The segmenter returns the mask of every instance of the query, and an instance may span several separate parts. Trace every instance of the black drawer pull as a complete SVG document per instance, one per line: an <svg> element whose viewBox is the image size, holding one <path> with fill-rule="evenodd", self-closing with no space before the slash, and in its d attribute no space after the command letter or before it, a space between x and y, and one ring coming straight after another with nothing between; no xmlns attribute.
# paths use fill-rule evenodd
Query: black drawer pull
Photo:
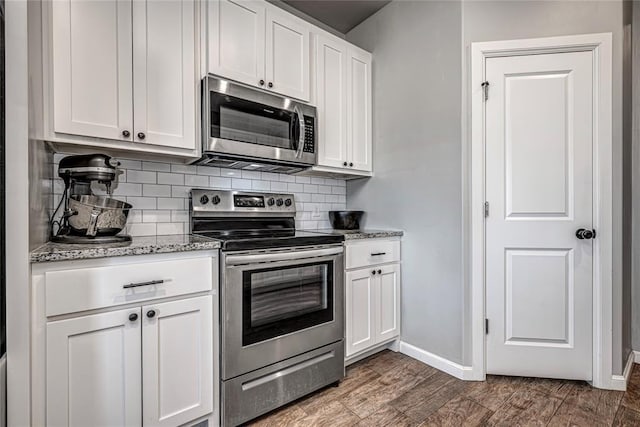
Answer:
<svg viewBox="0 0 640 427"><path fill-rule="evenodd" d="M164 280L153 280L151 281L135 283L131 283L127 285L123 285L123 289L133 288L138 287L153 285L160 284L164 283Z"/></svg>
<svg viewBox="0 0 640 427"><path fill-rule="evenodd" d="M379 256L386 255L386 252L380 252L376 253L372 253L371 256Z"/></svg>

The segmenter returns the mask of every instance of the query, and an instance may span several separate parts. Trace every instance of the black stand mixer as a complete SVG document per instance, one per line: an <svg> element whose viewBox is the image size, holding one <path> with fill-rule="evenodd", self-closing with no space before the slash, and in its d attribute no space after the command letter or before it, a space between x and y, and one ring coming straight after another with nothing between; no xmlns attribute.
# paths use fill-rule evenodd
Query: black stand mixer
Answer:
<svg viewBox="0 0 640 427"><path fill-rule="evenodd" d="M119 162L104 154L91 154L70 156L61 159L58 168L58 175L63 179L65 186L62 198L51 217L50 224L51 241L62 243L77 244L89 244L126 243L131 241L131 237L127 235L116 235L125 227L131 204L108 197L94 195L90 187L93 181L106 185L107 194L111 196L111 187L118 174ZM57 213L64 203L64 208L61 219L56 220Z"/></svg>

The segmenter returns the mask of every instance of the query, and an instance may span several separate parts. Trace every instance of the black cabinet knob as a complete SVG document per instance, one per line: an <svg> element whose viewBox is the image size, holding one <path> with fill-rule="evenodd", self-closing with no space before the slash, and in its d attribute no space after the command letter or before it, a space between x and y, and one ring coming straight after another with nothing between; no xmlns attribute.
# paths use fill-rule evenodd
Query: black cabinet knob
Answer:
<svg viewBox="0 0 640 427"><path fill-rule="evenodd" d="M148 318L152 318L155 317L156 313L155 310L149 310L146 314Z"/></svg>
<svg viewBox="0 0 640 427"><path fill-rule="evenodd" d="M128 318L129 318L130 322L131 320L132 322L137 320L138 318L138 314L134 313L133 313L131 314L130 314Z"/></svg>
<svg viewBox="0 0 640 427"><path fill-rule="evenodd" d="M376 270L373 270L372 273L374 276L376 274Z"/></svg>
<svg viewBox="0 0 640 427"><path fill-rule="evenodd" d="M349 162L349 166L352 167L355 165L351 162L350 164Z"/></svg>
<svg viewBox="0 0 640 427"><path fill-rule="evenodd" d="M139 139L144 140L146 136L145 133L141 132L140 131L137 135Z"/></svg>
<svg viewBox="0 0 640 427"><path fill-rule="evenodd" d="M585 240L594 239L596 236L596 232L595 230L583 229L581 228L576 231L576 237L581 240Z"/></svg>
<svg viewBox="0 0 640 427"><path fill-rule="evenodd" d="M123 130L122 132L122 136L126 138L127 138L131 135L129 131L127 130Z"/></svg>
<svg viewBox="0 0 640 427"><path fill-rule="evenodd" d="M273 88L273 83L271 82L269 82L268 85L269 88Z"/></svg>
<svg viewBox="0 0 640 427"><path fill-rule="evenodd" d="M265 81L261 79L260 81L259 79L259 85L262 86L265 84Z"/></svg>
<svg viewBox="0 0 640 427"><path fill-rule="evenodd" d="M378 272L376 273L381 274L382 272L382 270L380 269L376 271Z"/></svg>
<svg viewBox="0 0 640 427"><path fill-rule="evenodd" d="M344 161L343 166L347 167L345 166L348 166L348 164L349 163L345 162Z"/></svg>

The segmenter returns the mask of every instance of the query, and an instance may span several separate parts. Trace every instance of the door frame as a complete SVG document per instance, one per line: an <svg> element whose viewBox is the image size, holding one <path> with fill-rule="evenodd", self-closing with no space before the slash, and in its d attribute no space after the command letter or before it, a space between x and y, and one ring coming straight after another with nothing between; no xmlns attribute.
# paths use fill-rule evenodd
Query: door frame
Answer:
<svg viewBox="0 0 640 427"><path fill-rule="evenodd" d="M613 229L612 168L612 33L581 35L475 43L471 43L471 73L470 77L471 117L471 190L470 271L471 291L470 295L471 315L471 379L483 381L486 377L485 302L485 220L484 213L485 191L485 105L481 84L485 79L486 60L490 58L522 55L590 51L594 54L593 69L594 82L593 141L593 223L599 237L594 240L593 269L593 308L592 385L599 388L612 388L612 313L613 309L612 286L613 267L612 244Z"/></svg>

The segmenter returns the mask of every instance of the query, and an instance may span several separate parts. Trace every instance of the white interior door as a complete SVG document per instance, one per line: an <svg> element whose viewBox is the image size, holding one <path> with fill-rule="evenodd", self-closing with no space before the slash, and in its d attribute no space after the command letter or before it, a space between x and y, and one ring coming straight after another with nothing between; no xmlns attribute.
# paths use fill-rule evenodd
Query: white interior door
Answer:
<svg viewBox="0 0 640 427"><path fill-rule="evenodd" d="M562 53L489 58L486 62L486 80L490 83L486 105L486 195L490 212L486 220L486 312L489 323L486 347L487 373L497 374L590 380L592 376L592 268L593 240L580 240L575 236L578 229L592 229L593 125L593 52Z"/></svg>

